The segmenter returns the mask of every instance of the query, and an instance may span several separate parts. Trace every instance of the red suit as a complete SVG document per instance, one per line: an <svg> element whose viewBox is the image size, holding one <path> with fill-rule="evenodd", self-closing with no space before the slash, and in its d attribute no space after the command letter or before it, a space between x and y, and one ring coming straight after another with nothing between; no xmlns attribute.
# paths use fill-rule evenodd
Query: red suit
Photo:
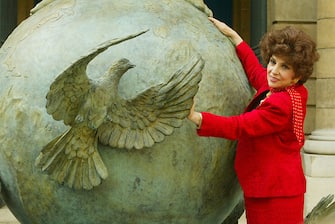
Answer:
<svg viewBox="0 0 335 224"><path fill-rule="evenodd" d="M268 98L264 98L266 93L270 91L267 80L267 73L265 68L261 65L251 49L244 41L236 47L237 54L244 68L250 83L257 91L253 99L243 114L229 117L219 116L205 112L202 113L202 122L201 126L197 131L199 136L205 136L220 137L238 141L235 163L235 169L240 183L245 195L248 223L261 223L262 221L254 222L249 219L259 219L251 217L255 214L250 213L248 219L248 210L257 207L260 203L254 205L254 199L259 199L264 205L264 199L283 198L295 198L294 207L299 206L299 211L297 216L302 216L303 204L303 195L306 189L306 183L303 171L300 151L303 143L303 129L302 125L306 112L306 106L308 94L306 88L302 85L297 85L293 86L289 89L271 90L271 94ZM277 221L273 223L282 223L289 224L289 219L284 222ZM302 222L301 217L298 222L291 222L295 224ZM274 210L278 210L278 206L274 206ZM272 223L268 220L264 223ZM282 211L277 211L278 215ZM278 204L282 203L279 199ZM283 213L291 212L291 208L289 211Z"/></svg>

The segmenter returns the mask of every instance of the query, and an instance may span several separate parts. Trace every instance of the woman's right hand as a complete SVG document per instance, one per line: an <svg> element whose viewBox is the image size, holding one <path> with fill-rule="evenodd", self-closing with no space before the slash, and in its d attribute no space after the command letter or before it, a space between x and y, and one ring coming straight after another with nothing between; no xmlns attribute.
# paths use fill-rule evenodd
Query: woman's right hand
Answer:
<svg viewBox="0 0 335 224"><path fill-rule="evenodd" d="M234 30L230 27L224 23L212 17L208 17L208 18L218 29L221 32L226 36L231 39L234 45L236 46L242 42L243 40L235 30Z"/></svg>

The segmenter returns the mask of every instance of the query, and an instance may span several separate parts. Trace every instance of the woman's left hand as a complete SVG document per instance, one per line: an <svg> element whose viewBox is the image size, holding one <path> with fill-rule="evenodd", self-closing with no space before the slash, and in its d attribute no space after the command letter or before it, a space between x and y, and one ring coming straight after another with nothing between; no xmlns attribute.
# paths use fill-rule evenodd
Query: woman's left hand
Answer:
<svg viewBox="0 0 335 224"><path fill-rule="evenodd" d="M188 119L197 125L197 127L200 127L201 126L202 118L202 114L198 112L195 111L195 102L193 102L193 104L190 110L190 112L188 116Z"/></svg>

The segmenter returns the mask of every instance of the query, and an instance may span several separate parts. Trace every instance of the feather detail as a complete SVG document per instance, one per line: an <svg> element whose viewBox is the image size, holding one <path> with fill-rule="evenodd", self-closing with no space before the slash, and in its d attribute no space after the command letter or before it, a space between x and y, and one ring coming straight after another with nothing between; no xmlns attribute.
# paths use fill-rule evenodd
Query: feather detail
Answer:
<svg viewBox="0 0 335 224"><path fill-rule="evenodd" d="M304 221L305 224L312 224L329 223L325 221L331 221L329 218L333 216L335 213L335 201L333 201L334 197L332 194L322 198L312 210L306 217Z"/></svg>
<svg viewBox="0 0 335 224"><path fill-rule="evenodd" d="M53 140L44 147L35 162L35 165L48 173L54 180L71 188L88 190L100 184L103 179L107 178L108 174L107 170L103 161L99 154L97 146L98 142L97 129L107 120L115 119L111 116L108 116L107 111L109 107L117 106L118 102L112 102L117 96L117 86L122 75L135 66L129 62L129 60L124 58L119 60L110 67L108 71L97 80L90 80L87 75L86 70L89 63L98 55L112 46L137 37L148 31L146 30L121 38L117 38L109 40L92 49L85 55L74 61L64 70L60 73L51 85L46 97L47 101L46 108L48 113L52 115L55 120L63 120L66 125L72 126L68 131ZM108 142L112 133L109 129L103 129L106 131L100 138ZM132 124L130 119L120 119L120 124L128 128ZM120 137L126 138L126 134Z"/></svg>
<svg viewBox="0 0 335 224"><path fill-rule="evenodd" d="M35 161L35 165L48 173L53 179L62 184L64 184L72 188L89 190L101 183L101 180L107 178L108 174L107 170L97 150L97 144L96 131L82 125L79 127L72 128L45 146L40 154Z"/></svg>
<svg viewBox="0 0 335 224"><path fill-rule="evenodd" d="M103 144L113 147L132 149L140 149L153 146L155 143L162 142L165 138L173 133L175 128L179 128L183 124L183 120L186 118L193 103L193 98L197 92L202 76L201 72L204 66L204 62L200 55L196 54L187 63L179 68L170 78L167 82L151 87L130 100L125 100L117 95L114 99L114 103L108 108L107 117L111 119L104 122L98 129L99 141Z"/></svg>

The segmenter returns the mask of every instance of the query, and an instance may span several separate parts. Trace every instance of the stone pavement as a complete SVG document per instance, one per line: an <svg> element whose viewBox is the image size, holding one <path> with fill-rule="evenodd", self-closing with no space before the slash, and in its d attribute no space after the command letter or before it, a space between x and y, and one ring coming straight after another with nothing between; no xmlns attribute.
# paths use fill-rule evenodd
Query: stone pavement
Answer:
<svg viewBox="0 0 335 224"><path fill-rule="evenodd" d="M6 206L0 209L0 224L19 224L19 223L16 219L12 214L9 209ZM239 221L239 223L237 224L246 224L245 216L243 215Z"/></svg>

